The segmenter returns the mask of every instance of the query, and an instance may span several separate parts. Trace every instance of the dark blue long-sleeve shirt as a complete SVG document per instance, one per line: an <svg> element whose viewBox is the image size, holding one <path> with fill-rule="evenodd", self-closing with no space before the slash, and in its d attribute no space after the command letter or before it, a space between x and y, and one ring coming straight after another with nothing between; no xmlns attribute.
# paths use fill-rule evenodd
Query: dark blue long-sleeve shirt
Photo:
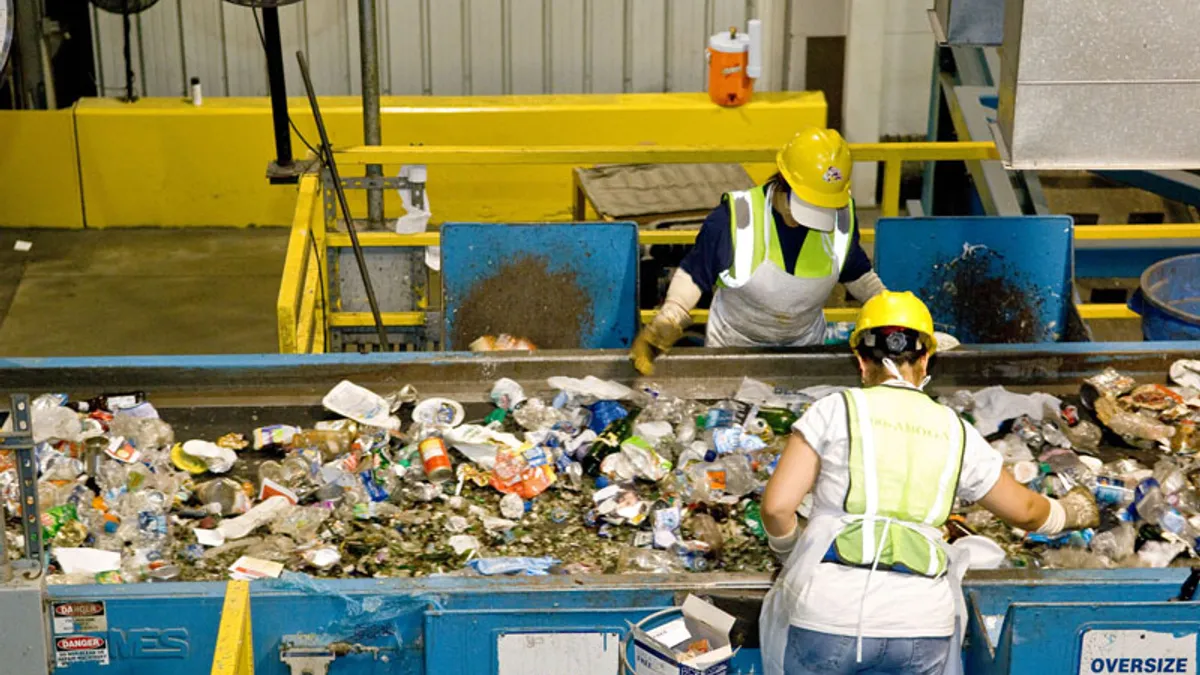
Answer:
<svg viewBox="0 0 1200 675"><path fill-rule="evenodd" d="M691 252L685 256L680 265L692 278L699 288L705 291L714 290L720 274L731 267L734 255L728 204L723 196L721 204L706 216ZM800 252L810 229L806 227L788 227L780 213L772 207L776 231L787 273L793 273ZM839 277L841 283L853 282L872 270L872 263L861 246L857 222L853 232L849 253Z"/></svg>

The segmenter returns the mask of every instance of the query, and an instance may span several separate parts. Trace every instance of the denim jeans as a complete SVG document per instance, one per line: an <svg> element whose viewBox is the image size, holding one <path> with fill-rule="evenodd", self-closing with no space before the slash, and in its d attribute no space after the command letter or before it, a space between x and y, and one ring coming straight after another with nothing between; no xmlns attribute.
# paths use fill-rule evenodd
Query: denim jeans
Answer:
<svg viewBox="0 0 1200 675"><path fill-rule="evenodd" d="M949 655L950 638L863 638L863 658L861 663L856 663L857 641L855 637L826 634L793 626L789 629L785 660L785 675L827 674L833 675L893 673L919 675L936 675L942 671Z"/></svg>

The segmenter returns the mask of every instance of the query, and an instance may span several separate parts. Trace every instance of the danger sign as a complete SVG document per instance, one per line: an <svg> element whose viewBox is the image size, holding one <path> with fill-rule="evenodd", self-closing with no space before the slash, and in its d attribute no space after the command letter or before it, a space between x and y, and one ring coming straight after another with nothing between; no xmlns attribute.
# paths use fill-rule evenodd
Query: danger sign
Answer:
<svg viewBox="0 0 1200 675"><path fill-rule="evenodd" d="M69 634L91 632L103 632L107 631L106 607L104 602L63 602L53 603L52 610L53 629L55 634Z"/></svg>
<svg viewBox="0 0 1200 675"><path fill-rule="evenodd" d="M109 665L109 653L107 640L105 637L89 635L71 635L57 638L54 642L56 667L63 668L75 663L95 663L99 665Z"/></svg>

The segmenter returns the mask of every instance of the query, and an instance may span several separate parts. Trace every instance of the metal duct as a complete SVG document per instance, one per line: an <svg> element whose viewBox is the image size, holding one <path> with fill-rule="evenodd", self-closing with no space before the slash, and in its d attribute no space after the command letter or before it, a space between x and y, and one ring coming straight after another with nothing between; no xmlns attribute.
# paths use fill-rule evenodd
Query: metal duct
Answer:
<svg viewBox="0 0 1200 675"><path fill-rule="evenodd" d="M1103 0L1007 0L1002 55L997 142L1007 167L1019 169L1183 169L1200 167L1200 45L1194 30L1200 23L1200 4L1194 0L1145 0L1138 2Z"/></svg>

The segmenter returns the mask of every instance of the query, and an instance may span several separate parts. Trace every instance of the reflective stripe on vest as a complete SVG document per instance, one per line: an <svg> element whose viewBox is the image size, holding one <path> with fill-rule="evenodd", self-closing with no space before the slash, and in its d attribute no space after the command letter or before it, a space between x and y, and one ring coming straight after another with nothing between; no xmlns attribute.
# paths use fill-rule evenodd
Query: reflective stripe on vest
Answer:
<svg viewBox="0 0 1200 675"><path fill-rule="evenodd" d="M756 269L767 259L782 269L787 270L776 232L771 203L773 186L758 186L749 190L726 193L729 210L733 258L731 266L719 275L719 282L726 287L737 288L748 282ZM841 209L836 212L834 229L830 232L810 230L805 237L792 274L801 278L821 278L840 273L848 255L856 223L854 203L851 199L848 209L849 227L843 226Z"/></svg>
<svg viewBox="0 0 1200 675"><path fill-rule="evenodd" d="M880 386L867 389L853 389L845 391L850 441L849 464L850 482L844 506L847 513L857 517L838 534L834 547L838 560L853 566L870 566L879 553L878 567L936 577L946 572L946 555L932 538L949 515L956 491L965 443L963 423L952 410L937 403L921 392L902 387Z"/></svg>

